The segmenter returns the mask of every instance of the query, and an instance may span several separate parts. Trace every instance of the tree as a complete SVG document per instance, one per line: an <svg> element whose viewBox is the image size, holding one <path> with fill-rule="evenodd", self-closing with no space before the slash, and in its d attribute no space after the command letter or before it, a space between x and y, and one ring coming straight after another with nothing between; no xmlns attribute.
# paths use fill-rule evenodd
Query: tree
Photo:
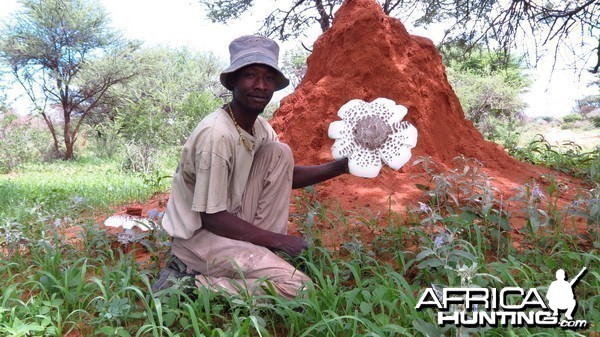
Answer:
<svg viewBox="0 0 600 337"><path fill-rule="evenodd" d="M135 75L126 62L134 45L126 42L110 29L107 14L94 0L21 0L22 10L14 15L5 25L0 33L0 59L10 67L10 71L34 105L37 113L41 115L52 135L56 156L65 159L74 159L74 148L82 122L92 114L102 110L110 101L107 93L110 88L128 80ZM59 140L62 125L62 145ZM56 118L53 113L61 117Z"/></svg>
<svg viewBox="0 0 600 337"><path fill-rule="evenodd" d="M585 116L593 112L600 113L600 74L597 74L595 79L589 86L597 89L597 93L587 95L579 99L576 103L577 103L575 112L579 113Z"/></svg>
<svg viewBox="0 0 600 337"><path fill-rule="evenodd" d="M7 69L3 69L1 62L0 65L0 116L1 118L2 114L8 112L10 107L9 108L8 97L8 90L10 86L9 82L10 82L7 75L8 71Z"/></svg>
<svg viewBox="0 0 600 337"><path fill-rule="evenodd" d="M307 68L306 62L308 57L310 53L304 49L298 47L294 50L287 52L283 55L282 62L282 69L288 76L290 80L290 83L294 89L299 85L303 78L306 72Z"/></svg>
<svg viewBox="0 0 600 337"><path fill-rule="evenodd" d="M500 53L491 53L480 47L466 58L462 55L460 47L453 48L447 47L442 52L443 60L447 67L448 80L459 98L467 119L471 120L480 131L489 139L495 140L499 124L519 122L525 103L521 100L520 96L530 84L529 80L523 73L523 69L518 58ZM505 62L508 66L504 66Z"/></svg>
<svg viewBox="0 0 600 337"><path fill-rule="evenodd" d="M115 98L112 109L106 113L95 115L86 121L93 129L92 145L97 156L112 156L119 151L123 157L123 167L136 171L149 172L153 170L154 159L159 151L173 146L180 147L201 119L223 103L226 89L218 82L218 75L224 67L214 55L194 52L185 48L175 50L161 47L141 48L132 54L131 63L138 75L126 84L110 88L108 95Z"/></svg>
<svg viewBox="0 0 600 337"><path fill-rule="evenodd" d="M555 62L560 58L574 68L581 69L591 63L590 72L597 73L600 66L600 3L596 0L573 0L569 1L557 0L518 0L506 1L484 0L460 1L445 0L426 2L425 12L430 13L418 19L416 23L426 25L435 22L448 22L451 29L445 30L445 35L441 43L462 44L467 53L474 47L482 44L493 50L507 54L512 50L523 50L530 63L535 64L540 57L546 54L553 54Z"/></svg>
<svg viewBox="0 0 600 337"><path fill-rule="evenodd" d="M407 24L428 27L436 23L443 23L447 28L442 43L462 43L467 54L474 46L484 44L494 49L507 51L516 47L521 48L523 44L531 45L532 54L530 59L534 64L540 55L547 52L544 48L553 50L555 59L563 52L568 52L578 64L592 63L590 71L596 74L600 67L600 2L596 0L517 0L507 1L485 0L377 0L384 12L389 15L398 17ZM293 0L289 7L281 8L273 1L274 10L266 16L260 32L265 35L285 40L296 38L302 35L308 27L318 24L323 32L330 28L336 10L343 0ZM253 0L198 0L207 6L209 18L214 22L225 22L236 19L253 5Z"/></svg>
<svg viewBox="0 0 600 337"><path fill-rule="evenodd" d="M274 10L267 15L264 19L264 23L261 29L261 33L266 36L277 37L283 41L296 38L303 34L309 27L318 24L323 32L330 28L334 12L344 0L313 0L309 1L301 0L294 0L289 8L280 8L275 1L272 1ZM214 22L221 22L225 23L231 20L237 19L251 7L255 4L253 0L199 0L208 10L208 17Z"/></svg>
<svg viewBox="0 0 600 337"><path fill-rule="evenodd" d="M114 96L119 97L115 119L119 119L125 139L156 145L181 145L202 117L212 111L222 102L219 98L224 95L225 90L216 78L223 67L218 59L212 54L195 53L187 49L171 50L160 47L138 50L133 56L133 63L140 75L125 85L115 89Z"/></svg>

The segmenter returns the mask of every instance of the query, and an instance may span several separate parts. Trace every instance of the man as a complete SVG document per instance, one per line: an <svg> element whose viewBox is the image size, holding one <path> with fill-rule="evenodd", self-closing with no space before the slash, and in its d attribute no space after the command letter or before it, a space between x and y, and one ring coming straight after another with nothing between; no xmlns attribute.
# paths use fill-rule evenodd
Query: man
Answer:
<svg viewBox="0 0 600 337"><path fill-rule="evenodd" d="M163 227L172 238L172 252L176 258L170 269L180 268L179 272L196 275L196 284L211 289L222 289L232 293L248 290L251 294L261 293L261 287L266 279L272 284L276 292L287 298L294 298L310 279L275 253L282 252L294 258L307 249L307 243L300 237L287 235L290 189L308 186L348 172L347 158L316 166L295 166L290 148L279 141L277 135L261 114L275 91L285 88L289 83L278 67L279 47L273 40L258 36L243 36L232 41L229 47L231 65L220 74L220 82L232 92L232 100L203 119L185 143L177 170L173 178L171 194L162 223ZM168 269L163 271L153 289L164 289L166 276L175 274Z"/></svg>

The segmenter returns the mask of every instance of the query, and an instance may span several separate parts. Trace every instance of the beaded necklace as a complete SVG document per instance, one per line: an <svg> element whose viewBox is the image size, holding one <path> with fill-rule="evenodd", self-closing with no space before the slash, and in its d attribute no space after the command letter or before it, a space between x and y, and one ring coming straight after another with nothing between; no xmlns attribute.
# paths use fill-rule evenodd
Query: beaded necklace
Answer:
<svg viewBox="0 0 600 337"><path fill-rule="evenodd" d="M228 106L228 111L231 118L237 130L241 140L243 144L247 151L252 152L255 148L255 143L251 142L251 141L246 139L242 134L241 128L237 123L232 110L231 103L229 103ZM253 125L252 133L254 134L254 127Z"/></svg>

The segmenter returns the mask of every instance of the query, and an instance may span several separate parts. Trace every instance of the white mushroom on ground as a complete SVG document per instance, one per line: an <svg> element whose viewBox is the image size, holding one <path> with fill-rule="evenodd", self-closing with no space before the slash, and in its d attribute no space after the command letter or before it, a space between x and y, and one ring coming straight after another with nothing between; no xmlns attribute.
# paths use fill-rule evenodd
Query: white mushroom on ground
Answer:
<svg viewBox="0 0 600 337"><path fill-rule="evenodd" d="M132 229L133 227L137 227L143 231L147 231L155 228L154 223L150 221L150 219L142 217L129 215L130 214L121 214L119 215L114 215L110 216L104 221L104 225L110 227L121 227L124 229Z"/></svg>
<svg viewBox="0 0 600 337"><path fill-rule="evenodd" d="M357 177L373 178L378 175L384 162L395 171L399 169L411 158L411 149L417 145L417 129L411 124L402 120L407 113L407 108L387 98L378 98L369 103L358 99L353 99L342 106L338 111L338 116L343 120L331 122L327 135L335 141L332 147L332 154L335 159L349 158L349 172Z"/></svg>

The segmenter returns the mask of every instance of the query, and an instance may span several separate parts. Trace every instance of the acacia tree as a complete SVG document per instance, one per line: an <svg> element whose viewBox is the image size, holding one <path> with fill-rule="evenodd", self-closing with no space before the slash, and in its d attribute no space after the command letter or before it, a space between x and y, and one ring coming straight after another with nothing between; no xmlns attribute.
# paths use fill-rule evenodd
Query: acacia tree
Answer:
<svg viewBox="0 0 600 337"><path fill-rule="evenodd" d="M74 148L82 123L88 116L101 110L110 100L107 94L109 88L126 81L135 75L126 62L130 50L136 48L131 44L127 43L108 27L109 21L106 12L93 0L21 0L22 8L5 24L0 33L0 59L8 65L12 74L24 90L52 134L56 156L65 159L74 159ZM52 113L59 114L61 118L53 118ZM59 137L62 123L62 145Z"/></svg>
<svg viewBox="0 0 600 337"><path fill-rule="evenodd" d="M508 1L486 0L377 0L386 14L397 17L409 24L428 27L433 24L442 22L447 28L442 43L462 44L464 52L469 53L473 47L483 44L497 50L507 51L526 43L532 46L531 60L533 64L549 48L553 50L555 58L566 50L578 64L591 64L589 70L596 74L600 68L600 2L596 0L512 0ZM260 33L283 40L300 37L308 27L318 24L323 32L330 28L336 9L342 4L343 0L293 0L289 7L281 8L272 0L274 10L265 17ZM208 8L208 16L214 22L225 22L236 19L253 5L254 0L198 0Z"/></svg>

